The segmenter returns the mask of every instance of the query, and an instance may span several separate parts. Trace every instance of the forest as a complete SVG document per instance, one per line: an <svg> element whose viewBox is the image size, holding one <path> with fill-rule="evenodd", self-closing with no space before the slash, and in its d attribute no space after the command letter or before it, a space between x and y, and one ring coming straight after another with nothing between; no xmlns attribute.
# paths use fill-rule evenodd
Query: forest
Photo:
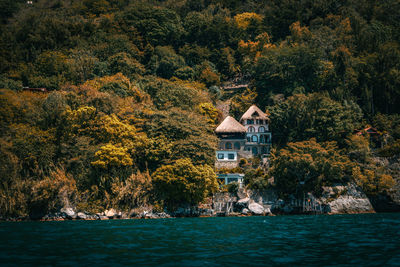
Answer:
<svg viewBox="0 0 400 267"><path fill-rule="evenodd" d="M113 207L127 210L143 205L153 205L155 209L174 209L183 203L196 205L219 188L214 164L217 141L214 130L224 117L218 103L229 101L231 115L238 119L250 105L255 104L270 115L274 149L271 154L270 170L262 171L246 161L241 166L248 188L259 189L275 186L283 196L293 193L299 181L306 181L306 190L318 193L323 185L354 180L370 195L381 194L392 189L399 177L374 161L374 157L392 158L400 154L400 2L396 0L373 1L369 0L242 0L40 0L30 3L24 0L0 0L0 217L39 217L70 203L82 211L95 212ZM248 88L229 94L222 88L231 83L248 83ZM379 134L378 140L372 140L364 131L360 136L352 133L373 126ZM274 186L267 182L272 176L275 180Z"/></svg>

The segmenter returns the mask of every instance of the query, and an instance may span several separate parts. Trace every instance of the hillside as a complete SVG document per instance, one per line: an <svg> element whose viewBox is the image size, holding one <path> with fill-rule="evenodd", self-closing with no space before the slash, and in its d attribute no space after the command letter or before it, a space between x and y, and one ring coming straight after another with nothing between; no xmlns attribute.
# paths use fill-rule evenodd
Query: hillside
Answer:
<svg viewBox="0 0 400 267"><path fill-rule="evenodd" d="M242 168L248 188L262 189L274 185L284 197L293 194L299 181L305 181L305 189L318 194L323 186L354 180L371 197L391 196L400 183L396 158L400 153L400 3L396 0L379 1L289 0L279 1L181 0L175 1L83 0L31 1L0 0L0 180L0 216L39 218L49 212L72 206L82 211L95 212L111 208L126 210L149 205L158 210L175 209L183 204L196 205L219 188L215 176L214 164L217 141L214 130L228 110L236 118L254 103L270 115L274 149L269 170L257 170L256 159ZM376 155L391 162L390 168L376 161ZM373 126L378 134L371 136L362 129ZM232 85L248 85L236 90Z"/></svg>

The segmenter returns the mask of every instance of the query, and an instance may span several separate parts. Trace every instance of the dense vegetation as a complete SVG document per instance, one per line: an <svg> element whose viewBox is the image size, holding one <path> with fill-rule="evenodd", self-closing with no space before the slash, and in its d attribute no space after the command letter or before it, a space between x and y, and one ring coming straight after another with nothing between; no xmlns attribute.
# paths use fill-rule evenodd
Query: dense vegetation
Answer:
<svg viewBox="0 0 400 267"><path fill-rule="evenodd" d="M261 188L267 185L267 179L274 176L276 184L287 194L296 189L295 181L305 181L310 190L317 190L322 185L355 178L371 194L390 189L394 179L383 169L371 162L371 149L380 148L366 138L352 136L353 130L372 125L378 129L384 147L379 152L381 156L390 157L400 153L400 3L396 0L379 1L361 0L338 1L334 0L305 1L285 0L258 1L202 0L157 1L101 0L35 0L31 6L22 0L0 0L0 89L0 206L1 216L23 216L51 211L71 201L83 210L96 211L111 207L126 209L151 203L173 207L181 203L196 204L217 188L213 166L217 140L212 131L222 116L216 106L225 96L220 86L233 80L248 83L250 88L235 93L231 102L231 114L237 117L254 103L270 113L274 143L277 147L271 162L271 172L267 174L252 168L257 166L257 159L245 164L246 180L250 187ZM47 88L47 93L22 91L22 87Z"/></svg>

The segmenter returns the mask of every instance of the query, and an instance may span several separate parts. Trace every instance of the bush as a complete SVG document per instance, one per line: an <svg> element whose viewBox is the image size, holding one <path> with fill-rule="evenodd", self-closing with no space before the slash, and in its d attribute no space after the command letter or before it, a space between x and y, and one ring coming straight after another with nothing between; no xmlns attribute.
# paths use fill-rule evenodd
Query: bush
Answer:
<svg viewBox="0 0 400 267"><path fill-rule="evenodd" d="M394 143L386 145L386 146L379 150L378 149L378 154L383 157L392 157L398 155L400 155L400 139L399 139L394 142Z"/></svg>
<svg viewBox="0 0 400 267"><path fill-rule="evenodd" d="M345 182L354 177L353 172L354 165L347 156L340 154L336 142L317 143L315 139L311 139L307 141L292 143L288 143L286 147L276 152L271 154L271 162L270 175L274 177L277 186L280 191L286 194L299 193L304 191L318 193L321 191L322 186L326 186L331 185L336 182Z"/></svg>
<svg viewBox="0 0 400 267"><path fill-rule="evenodd" d="M259 169L252 169L248 171L246 171L244 179L244 183L246 184L249 189L261 190L266 189L268 185L268 181L267 177L262 169L258 168Z"/></svg>
<svg viewBox="0 0 400 267"><path fill-rule="evenodd" d="M238 191L239 187L239 183L237 182L234 182L230 183L226 186L229 193L234 194L236 194Z"/></svg>
<svg viewBox="0 0 400 267"><path fill-rule="evenodd" d="M144 206L149 203L152 190L152 181L150 175L147 173L142 173L138 172L130 176L124 181L120 181L113 184L112 190L114 195L113 202L113 206L125 210L129 210L136 207Z"/></svg>
<svg viewBox="0 0 400 267"><path fill-rule="evenodd" d="M243 168L244 167L247 165L248 165L248 163L247 159L243 158L241 158L239 162L239 167Z"/></svg>
<svg viewBox="0 0 400 267"><path fill-rule="evenodd" d="M71 200L75 197L77 190L75 181L71 175L67 174L63 168L58 168L55 170L50 172L49 176L35 183L32 188L32 197L30 203L30 217L36 218L41 216L50 211L55 211L65 206L68 206Z"/></svg>
<svg viewBox="0 0 400 267"><path fill-rule="evenodd" d="M173 209L182 204L186 204L195 205L204 200L207 195L215 191L218 187L216 175L211 167L207 165L201 165L197 166L193 165L190 159L185 158L178 160L171 165L165 165L157 169L153 174L153 180L156 193L160 199L165 201L165 203L168 207Z"/></svg>

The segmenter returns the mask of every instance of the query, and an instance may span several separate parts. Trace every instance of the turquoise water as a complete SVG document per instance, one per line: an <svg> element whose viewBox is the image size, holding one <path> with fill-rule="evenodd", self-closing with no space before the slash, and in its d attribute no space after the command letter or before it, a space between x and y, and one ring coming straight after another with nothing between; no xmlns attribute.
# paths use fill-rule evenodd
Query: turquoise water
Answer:
<svg viewBox="0 0 400 267"><path fill-rule="evenodd" d="M277 266L287 265L292 266L400 266L400 214L364 214L360 215L306 216L246 217L198 218L143 220L77 221L55 222L0 222L0 265L33 265L37 266L54 265L60 266L83 265L89 266L96 265L130 265L197 266L229 266L233 265L258 266L262 265Z"/></svg>

